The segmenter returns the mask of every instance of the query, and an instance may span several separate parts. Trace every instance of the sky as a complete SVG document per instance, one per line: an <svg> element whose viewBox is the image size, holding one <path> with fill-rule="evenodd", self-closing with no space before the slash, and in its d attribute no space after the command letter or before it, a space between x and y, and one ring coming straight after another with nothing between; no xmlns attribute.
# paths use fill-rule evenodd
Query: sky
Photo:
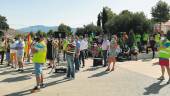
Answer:
<svg viewBox="0 0 170 96"><path fill-rule="evenodd" d="M4 16L6 17L11 28L17 29L29 26L40 25L53 26L57 26L62 23L63 23L72 27L83 27L81 26L94 22L92 23L96 24L97 18L98 13L101 12L102 8L105 6L107 6L111 8L113 12L118 14L119 13L123 10L129 10L135 12L139 11L143 11L149 19L150 17L151 19L151 8L155 5L158 0L0 0L0 15ZM170 0L162 0L165 1L170 5Z"/></svg>

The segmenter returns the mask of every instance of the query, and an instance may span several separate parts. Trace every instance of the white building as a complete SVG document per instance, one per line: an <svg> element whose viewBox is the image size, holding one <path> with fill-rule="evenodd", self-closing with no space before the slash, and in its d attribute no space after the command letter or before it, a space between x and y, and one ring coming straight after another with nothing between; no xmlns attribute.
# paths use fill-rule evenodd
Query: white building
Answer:
<svg viewBox="0 0 170 96"><path fill-rule="evenodd" d="M167 33L168 30L170 30L170 19L168 22L162 23L161 28L161 30L165 33ZM155 24L154 29L155 32L160 32L160 24Z"/></svg>

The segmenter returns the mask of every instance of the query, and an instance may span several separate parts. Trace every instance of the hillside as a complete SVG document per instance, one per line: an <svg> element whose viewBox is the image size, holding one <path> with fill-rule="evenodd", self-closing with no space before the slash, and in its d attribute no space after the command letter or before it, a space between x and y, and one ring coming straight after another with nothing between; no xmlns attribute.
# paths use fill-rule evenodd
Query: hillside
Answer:
<svg viewBox="0 0 170 96"><path fill-rule="evenodd" d="M19 29L17 30L23 33L28 32L36 32L40 30L44 32L48 32L50 30L57 31L58 30L58 26L50 26L38 25L34 25L36 26L31 26ZM71 28L73 33L76 31L76 28Z"/></svg>

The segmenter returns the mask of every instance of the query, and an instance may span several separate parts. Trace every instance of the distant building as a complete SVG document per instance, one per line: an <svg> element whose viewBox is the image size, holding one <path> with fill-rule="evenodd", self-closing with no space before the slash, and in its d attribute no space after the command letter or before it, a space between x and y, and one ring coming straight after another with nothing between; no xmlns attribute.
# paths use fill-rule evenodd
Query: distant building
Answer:
<svg viewBox="0 0 170 96"><path fill-rule="evenodd" d="M161 27L161 31L160 28L160 24L155 24L154 27L154 31L157 32L164 31L162 32L167 33L168 30L170 30L170 20L164 23L162 23Z"/></svg>

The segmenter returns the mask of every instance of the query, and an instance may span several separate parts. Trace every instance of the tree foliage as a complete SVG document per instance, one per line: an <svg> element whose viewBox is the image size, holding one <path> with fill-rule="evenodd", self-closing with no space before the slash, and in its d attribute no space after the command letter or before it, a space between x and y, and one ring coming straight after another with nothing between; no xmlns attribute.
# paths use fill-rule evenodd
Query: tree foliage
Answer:
<svg viewBox="0 0 170 96"><path fill-rule="evenodd" d="M77 28L76 35L85 35L86 34L90 35L95 34L93 35L98 35L102 32L102 28L93 24L92 22L91 24L85 25L81 28Z"/></svg>
<svg viewBox="0 0 170 96"><path fill-rule="evenodd" d="M54 33L54 31L53 30L49 30L47 33L48 38L49 37L53 35Z"/></svg>
<svg viewBox="0 0 170 96"><path fill-rule="evenodd" d="M41 31L42 30L38 30L35 35L37 36L42 35L45 37L47 37L47 34L46 33Z"/></svg>
<svg viewBox="0 0 170 96"><path fill-rule="evenodd" d="M168 21L170 18L170 6L165 2L160 0L156 5L157 6L152 7L151 13L154 21L159 22L159 23Z"/></svg>
<svg viewBox="0 0 170 96"><path fill-rule="evenodd" d="M143 12L138 12L134 13L127 10L123 10L120 14L113 17L112 18L112 19L107 22L106 23L105 25L107 33L114 34L118 34L120 32L125 32L129 33L130 30L133 30L135 34L140 33L138 34L143 34L144 32L151 31L152 29L152 25L153 27L151 20L147 19Z"/></svg>
<svg viewBox="0 0 170 96"><path fill-rule="evenodd" d="M4 30L8 30L9 28L9 24L8 26L6 17L0 15L0 36L1 38L4 34Z"/></svg>
<svg viewBox="0 0 170 96"><path fill-rule="evenodd" d="M101 11L98 15L97 25L100 27L102 27L104 33L107 33L106 29L107 31L107 29L105 25L105 24L113 18L116 14L112 12L112 10L108 7L104 7L102 11L102 13Z"/></svg>
<svg viewBox="0 0 170 96"><path fill-rule="evenodd" d="M1 30L5 30L9 29L9 24L8 26L6 17L0 15L0 28Z"/></svg>
<svg viewBox="0 0 170 96"><path fill-rule="evenodd" d="M60 24L58 28L58 32L65 32L67 36L68 36L72 34L71 29L71 27L64 24Z"/></svg>

